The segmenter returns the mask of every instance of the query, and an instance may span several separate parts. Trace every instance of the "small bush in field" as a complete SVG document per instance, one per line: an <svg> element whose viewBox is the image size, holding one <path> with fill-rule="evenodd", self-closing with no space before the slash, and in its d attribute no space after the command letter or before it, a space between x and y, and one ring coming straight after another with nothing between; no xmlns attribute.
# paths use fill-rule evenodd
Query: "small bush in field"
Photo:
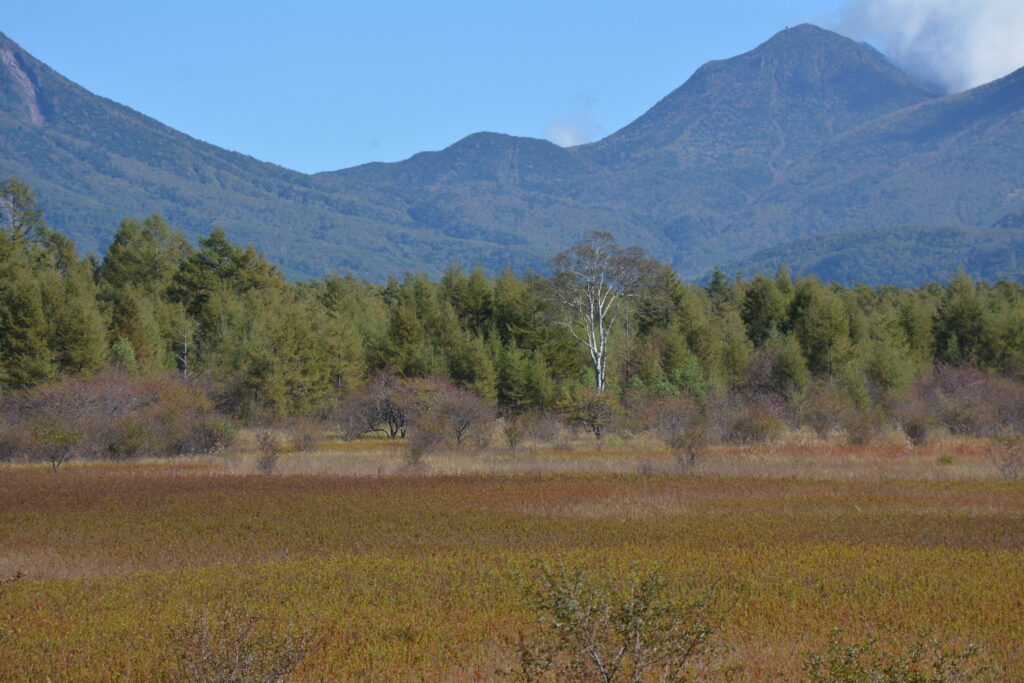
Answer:
<svg viewBox="0 0 1024 683"><path fill-rule="evenodd" d="M30 457L32 445L32 437L22 425L5 424L0 421L0 462L13 462Z"/></svg>
<svg viewBox="0 0 1024 683"><path fill-rule="evenodd" d="M254 436L259 452L256 463L258 471L263 474L272 474L276 468L281 447L281 439L277 433L267 428L257 429Z"/></svg>
<svg viewBox="0 0 1024 683"><path fill-rule="evenodd" d="M558 415L552 412L541 412L539 413L529 413L518 418L523 428L525 438L548 444L555 442L559 438L564 426Z"/></svg>
<svg viewBox="0 0 1024 683"><path fill-rule="evenodd" d="M699 457L704 454L709 444L711 435L711 425L698 406L690 399L677 397L657 400L642 407L636 411L637 420L654 431L658 438L672 450L681 467L687 467L694 464Z"/></svg>
<svg viewBox="0 0 1024 683"><path fill-rule="evenodd" d="M909 412L940 424L956 435L988 437L998 433L1008 425L1019 429L1024 428L1021 422L1024 411L1024 384L1010 379L989 374L974 368L939 365L933 372L912 386L898 411Z"/></svg>
<svg viewBox="0 0 1024 683"><path fill-rule="evenodd" d="M445 426L442 421L436 414L432 416L421 416L416 423L409 428L407 435L407 448L404 452L405 465L409 470L416 471L424 469L424 457L430 452L440 447L445 441Z"/></svg>
<svg viewBox="0 0 1024 683"><path fill-rule="evenodd" d="M800 419L802 423L811 427L819 439L827 439L832 432L842 426L841 416L852 408L850 397L844 393L840 387L830 382L817 382L809 390L805 402L800 411Z"/></svg>
<svg viewBox="0 0 1024 683"><path fill-rule="evenodd" d="M172 680L193 683L276 683L287 680L310 651L313 641L311 630L299 631L290 627L283 630L269 623L267 619L255 614L234 612L223 608L194 613L187 624L170 632L170 641L177 659Z"/></svg>
<svg viewBox="0 0 1024 683"><path fill-rule="evenodd" d="M53 471L56 472L64 462L73 456L75 450L84 439L83 433L58 422L48 420L44 420L35 424L31 431L34 447L41 458L49 462Z"/></svg>
<svg viewBox="0 0 1024 683"><path fill-rule="evenodd" d="M309 420L301 420L294 423L291 427L291 439L294 450L301 451L313 451L323 440L323 432L317 424Z"/></svg>
<svg viewBox="0 0 1024 683"><path fill-rule="evenodd" d="M971 646L961 652L944 648L938 642L919 640L904 651L894 652L882 650L876 638L870 637L863 643L846 644L842 643L842 630L834 629L829 647L825 653L812 653L807 656L807 672L809 681L813 683L860 683L865 682L890 683L965 683L979 679L986 669L980 667L968 668L980 650L975 646Z"/></svg>
<svg viewBox="0 0 1024 683"><path fill-rule="evenodd" d="M539 635L531 641L521 635L518 650L519 667L514 676L525 681L548 680L683 680L694 666L705 663L710 654L709 641L713 634L710 609L711 590L687 604L678 602L667 595L665 580L657 570L646 574L634 572L624 581L616 581L610 576L596 577L581 568L569 568L561 564L550 567L539 561L535 566L536 578L526 589L526 599L536 616Z"/></svg>
<svg viewBox="0 0 1024 683"><path fill-rule="evenodd" d="M381 371L364 388L346 399L339 408L338 418L342 433L348 438L355 438L364 434L378 432L387 434L390 439L405 437L413 401L409 381L398 378L392 371Z"/></svg>
<svg viewBox="0 0 1024 683"><path fill-rule="evenodd" d="M922 418L912 418L903 424L903 428L905 433L912 443L919 446L926 445L931 437L933 426L932 421Z"/></svg>
<svg viewBox="0 0 1024 683"><path fill-rule="evenodd" d="M784 429L784 424L774 415L770 411L755 407L746 411L735 420L731 426L729 436L729 441L746 444L769 442L779 437Z"/></svg>
<svg viewBox="0 0 1024 683"><path fill-rule="evenodd" d="M867 445L878 439L883 433L885 426L883 419L879 413L872 410L852 409L841 415L841 422L850 443L854 445Z"/></svg>
<svg viewBox="0 0 1024 683"><path fill-rule="evenodd" d="M1010 433L991 438L987 450L990 459L1003 479L1014 480L1024 474L1024 437Z"/></svg>
<svg viewBox="0 0 1024 683"><path fill-rule="evenodd" d="M502 427L502 433L510 452L514 453L525 435L525 430L522 423L519 418L512 417L506 419Z"/></svg>
<svg viewBox="0 0 1024 683"><path fill-rule="evenodd" d="M436 396L427 410L435 411L440 414L450 436L454 438L456 446L460 446L470 436L481 436L486 433L495 420L495 409L480 396L469 390L443 385L436 391Z"/></svg>

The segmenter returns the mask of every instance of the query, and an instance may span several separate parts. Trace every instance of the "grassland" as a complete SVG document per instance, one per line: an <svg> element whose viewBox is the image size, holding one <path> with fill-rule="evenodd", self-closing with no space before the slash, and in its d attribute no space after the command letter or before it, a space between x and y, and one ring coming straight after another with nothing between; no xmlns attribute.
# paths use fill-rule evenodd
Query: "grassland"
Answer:
<svg viewBox="0 0 1024 683"><path fill-rule="evenodd" d="M534 558L555 558L615 572L659 566L679 593L710 580L718 585L720 670L738 666L740 680L793 680L803 673L805 652L824 649L834 626L855 638L874 632L886 644L909 643L924 633L956 648L978 643L993 680L1021 679L1024 655L1024 484L992 479L977 445L964 443L916 449L853 449L810 444L718 451L689 473L675 473L664 453L611 444L598 451L485 457L462 454L434 458L429 473L402 474L399 455L391 445L370 443L283 455L279 475L255 475L248 456L157 463L69 465L56 474L40 467L8 466L0 469L0 578L24 572L25 578L0 583L0 680L161 680L171 675L175 654L168 634L204 608L218 605L265 614L278 624L315 627L317 642L296 673L297 679L488 680L514 663L514 637L533 628L518 580Z"/></svg>

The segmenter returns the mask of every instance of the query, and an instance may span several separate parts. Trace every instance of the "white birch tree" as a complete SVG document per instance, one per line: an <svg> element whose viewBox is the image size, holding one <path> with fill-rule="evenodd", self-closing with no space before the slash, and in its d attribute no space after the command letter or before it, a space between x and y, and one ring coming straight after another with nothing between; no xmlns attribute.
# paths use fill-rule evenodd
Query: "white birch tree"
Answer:
<svg viewBox="0 0 1024 683"><path fill-rule="evenodd" d="M589 354L597 390L601 392L606 388L606 371L611 331L617 320L627 311L629 301L640 294L649 280L654 264L638 247L620 248L610 233L592 231L585 234L583 241L558 254L552 261L555 271L552 282L554 298L564 306L567 318L562 322L574 338L586 347Z"/></svg>

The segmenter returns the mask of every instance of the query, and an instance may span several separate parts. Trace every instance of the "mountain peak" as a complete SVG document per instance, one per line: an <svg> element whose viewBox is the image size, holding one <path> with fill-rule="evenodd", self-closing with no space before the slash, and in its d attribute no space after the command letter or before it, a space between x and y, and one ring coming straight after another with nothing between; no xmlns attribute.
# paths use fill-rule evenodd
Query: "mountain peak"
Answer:
<svg viewBox="0 0 1024 683"><path fill-rule="evenodd" d="M842 35L811 23L803 23L792 27L788 27L776 33L762 44L762 46L777 42L798 40L797 41L819 40L844 43L850 42L850 40Z"/></svg>
<svg viewBox="0 0 1024 683"><path fill-rule="evenodd" d="M631 124L592 146L586 152L605 165L622 163L651 153L675 155L681 167L697 164L767 163L777 166L803 154L818 141L888 113L938 96L892 65L875 49L809 23L781 31L754 49L733 58L708 62L699 68L692 77Z"/></svg>

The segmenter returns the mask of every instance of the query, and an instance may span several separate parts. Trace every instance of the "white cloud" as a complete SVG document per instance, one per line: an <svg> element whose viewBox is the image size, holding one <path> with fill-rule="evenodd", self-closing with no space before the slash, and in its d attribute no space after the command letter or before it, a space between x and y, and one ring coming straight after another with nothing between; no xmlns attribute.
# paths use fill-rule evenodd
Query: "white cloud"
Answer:
<svg viewBox="0 0 1024 683"><path fill-rule="evenodd" d="M579 95L573 98L570 116L553 121L546 126L544 132L544 137L548 140L563 147L568 147L588 143L598 138L601 133L601 126L591 117L589 112L596 101L594 97L587 95Z"/></svg>
<svg viewBox="0 0 1024 683"><path fill-rule="evenodd" d="M844 33L869 40L889 55L892 60L912 73L956 92L1000 78L1024 65L1024 0L851 0L844 6L839 29Z"/></svg>

